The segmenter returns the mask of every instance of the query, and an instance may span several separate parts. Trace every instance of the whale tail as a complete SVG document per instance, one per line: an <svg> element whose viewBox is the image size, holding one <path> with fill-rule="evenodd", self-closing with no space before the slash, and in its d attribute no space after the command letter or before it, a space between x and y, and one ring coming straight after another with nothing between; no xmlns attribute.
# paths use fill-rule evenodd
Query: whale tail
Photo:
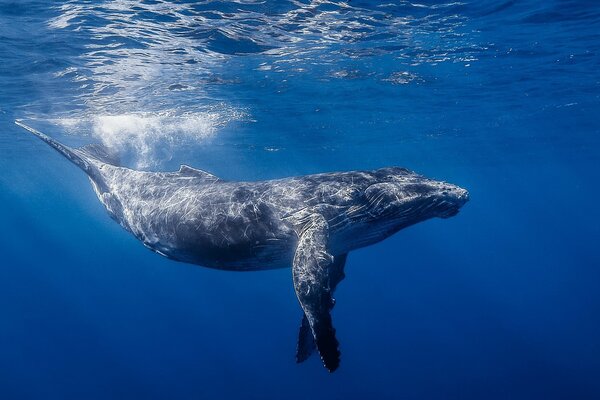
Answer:
<svg viewBox="0 0 600 400"><path fill-rule="evenodd" d="M99 144L88 145L80 148L72 148L61 143L55 140L41 132L25 124L20 120L15 120L15 124L25 129L37 137L45 142L65 157L86 172L91 178L95 178L97 174L96 168L94 165L93 160L103 163L118 166L120 161L103 146Z"/></svg>

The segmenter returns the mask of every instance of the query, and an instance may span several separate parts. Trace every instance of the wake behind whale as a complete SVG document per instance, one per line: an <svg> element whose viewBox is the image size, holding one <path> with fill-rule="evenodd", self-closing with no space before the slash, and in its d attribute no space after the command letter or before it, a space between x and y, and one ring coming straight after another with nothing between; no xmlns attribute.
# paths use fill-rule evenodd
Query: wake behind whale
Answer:
<svg viewBox="0 0 600 400"><path fill-rule="evenodd" d="M236 182L223 180L207 172L182 165L177 172L143 172L120 166L118 160L101 145L91 145L80 148L70 148L19 121L14 122L37 136L86 172L98 197L112 218L153 251L171 259L217 269L245 271L292 267L293 285L304 314L298 338L297 361L303 362L316 348L326 368L332 372L339 366L340 354L330 313L334 305L333 294L337 285L344 277L344 267L347 255L352 250L379 242L400 230L421 221L435 217L447 218L455 215L468 200L468 192L458 186L430 179L403 168L393 167L367 171L336 172L256 182Z"/></svg>

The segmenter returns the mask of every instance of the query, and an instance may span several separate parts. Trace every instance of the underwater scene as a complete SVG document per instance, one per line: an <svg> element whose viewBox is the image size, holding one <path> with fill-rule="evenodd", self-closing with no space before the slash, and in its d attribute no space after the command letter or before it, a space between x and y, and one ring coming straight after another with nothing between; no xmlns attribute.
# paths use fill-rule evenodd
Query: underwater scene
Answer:
<svg viewBox="0 0 600 400"><path fill-rule="evenodd" d="M0 399L599 399L600 395L600 2L579 0L521 1L209 0L0 0Z"/></svg>

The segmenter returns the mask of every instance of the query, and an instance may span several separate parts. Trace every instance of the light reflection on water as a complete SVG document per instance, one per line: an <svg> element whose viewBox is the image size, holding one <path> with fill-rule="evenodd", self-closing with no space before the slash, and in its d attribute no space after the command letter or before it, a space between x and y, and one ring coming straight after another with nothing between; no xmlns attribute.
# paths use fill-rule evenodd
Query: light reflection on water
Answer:
<svg viewBox="0 0 600 400"><path fill-rule="evenodd" d="M184 2L116 0L89 3L74 0L48 7L26 18L29 25L8 24L4 29L7 45L0 71L5 78L3 105L7 117L55 122L56 133L76 135L91 133L105 143L135 155L137 167L160 166L178 146L220 137L226 144L272 148L290 147L285 141L293 128L304 124L303 131L291 136L298 147L305 130L315 133L305 144L332 147L342 137L346 144L361 145L364 136L344 133L346 121L357 119L373 143L471 135L466 127L452 125L466 111L494 101L496 110L528 109L529 115L543 112L540 107L561 107L579 102L578 94L590 90L590 71L600 70L596 56L600 42L573 31L580 23L598 24L594 8L573 8L569 6L484 2L457 2L281 1L218 1ZM498 112L486 116L494 126L515 118ZM234 123L239 134L223 137L219 133ZM28 33L36 47L19 38ZM10 7L11 13L25 13L26 8ZM550 23L557 29L542 29Z"/></svg>
<svg viewBox="0 0 600 400"><path fill-rule="evenodd" d="M240 120L251 121L254 107L263 100L231 95L233 89L265 80L269 81L261 88L252 87L253 96L264 97L269 96L269 86L281 93L292 79L308 82L316 80L335 92L344 86L344 81L359 78L392 85L418 84L424 81L418 69L419 65L449 62L473 63L485 48L475 43L476 38L465 35L464 24L467 18L456 11L460 3L429 5L405 3L389 4L316 1L290 1L267 3L257 1L188 3L184 2L107 1L96 4L70 1L53 8L54 16L47 21L48 34L75 44L62 60L63 67L50 69L54 87L68 86L69 90L45 91L45 103L52 103L51 112L37 111L34 103L22 108L27 117L58 120L61 127L73 126L72 120L79 120L77 127L91 126L91 132L107 144L126 150L125 143L138 154L137 167L146 167L161 161L155 146L184 141L191 128L198 131L193 137L200 141L232 121ZM393 70L374 71L369 66L390 62L396 65ZM267 106L272 114L281 116L283 111L277 103ZM172 120L191 119L178 129Z"/></svg>

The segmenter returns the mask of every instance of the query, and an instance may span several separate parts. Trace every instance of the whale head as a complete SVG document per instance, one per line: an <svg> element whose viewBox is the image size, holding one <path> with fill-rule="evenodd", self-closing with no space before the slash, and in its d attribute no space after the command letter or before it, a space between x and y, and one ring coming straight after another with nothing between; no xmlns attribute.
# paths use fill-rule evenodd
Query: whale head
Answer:
<svg viewBox="0 0 600 400"><path fill-rule="evenodd" d="M428 178L418 174L405 168L391 167L375 171L379 182L368 187L365 193L371 204L371 214L377 217L396 220L400 227L405 226L434 217L446 218L456 215L464 204L469 200L469 194L467 190L458 186L449 183Z"/></svg>

